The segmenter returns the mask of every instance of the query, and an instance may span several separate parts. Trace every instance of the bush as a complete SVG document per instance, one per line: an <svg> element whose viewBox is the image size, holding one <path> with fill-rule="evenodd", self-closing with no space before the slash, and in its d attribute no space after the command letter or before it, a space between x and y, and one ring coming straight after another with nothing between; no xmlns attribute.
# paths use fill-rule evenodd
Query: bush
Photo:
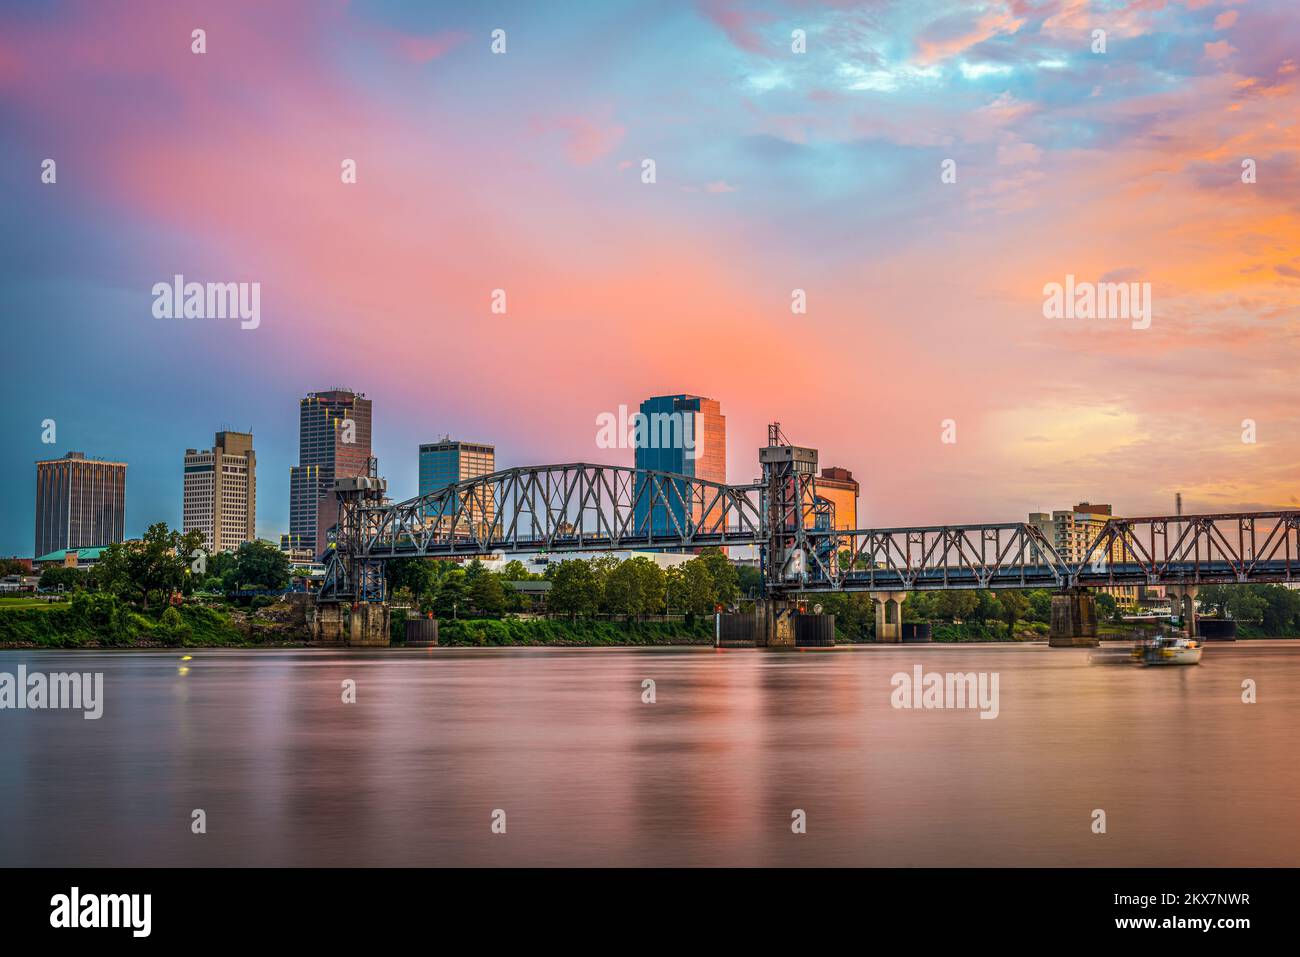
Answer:
<svg viewBox="0 0 1300 957"><path fill-rule="evenodd" d="M601 645L707 644L713 641L713 626L711 621L698 621L692 625L676 622L621 622L550 619L470 619L440 620L439 625L439 643L443 645L482 646L556 645L595 646Z"/></svg>

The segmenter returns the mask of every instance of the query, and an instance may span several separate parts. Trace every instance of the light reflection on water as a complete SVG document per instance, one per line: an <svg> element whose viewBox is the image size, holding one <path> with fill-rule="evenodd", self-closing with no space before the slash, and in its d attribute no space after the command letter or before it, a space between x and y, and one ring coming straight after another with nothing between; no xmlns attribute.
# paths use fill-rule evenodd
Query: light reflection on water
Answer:
<svg viewBox="0 0 1300 957"><path fill-rule="evenodd" d="M704 648L321 651L196 651L182 664L180 652L0 652L0 671L104 671L105 715L96 722L68 712L0 711L0 865L991 865L1300 865L1296 728L1300 712L1300 641L1212 643L1198 668L1089 667L1086 651L1010 645L873 647L785 653ZM981 721L976 711L899 711L890 706L890 676L920 663L926 671L998 671L1001 715ZM195 807L206 811L208 834L192 835L189 823ZM1093 808L1106 810L1108 833L1096 836L1090 828ZM1259 704L1240 702L1244 678L1257 681ZM357 681L357 704L342 704L341 681ZM791 833L791 811L807 812L807 834ZM492 834L491 814L506 810L507 835ZM657 703L642 704L643 679L655 679Z"/></svg>

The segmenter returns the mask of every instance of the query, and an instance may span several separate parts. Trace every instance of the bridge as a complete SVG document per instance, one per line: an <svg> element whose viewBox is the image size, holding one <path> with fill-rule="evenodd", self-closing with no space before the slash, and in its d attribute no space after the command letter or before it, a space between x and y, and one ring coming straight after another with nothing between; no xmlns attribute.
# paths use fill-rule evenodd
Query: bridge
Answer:
<svg viewBox="0 0 1300 957"><path fill-rule="evenodd" d="M399 503L386 502L384 479L368 476L338 479L339 518L318 605L350 603L370 622L361 628L386 634L384 563L404 557L457 559L515 552L562 553L622 550L693 550L705 547L755 546L759 552L764 594L759 606L767 644L793 643L794 595L867 591L876 604L877 640L901 640L902 603L911 592L959 589L1052 589L1051 645L1096 645L1096 612L1089 589L1162 585L1195 634L1194 598L1200 585L1300 582L1300 510L1108 519L1079 555L1063 556L1035 524L1019 522L864 529L836 529L833 503L816 493L817 451L787 443L775 425L759 455L762 479L752 484L730 485L674 473L583 463L513 468L457 483Z"/></svg>

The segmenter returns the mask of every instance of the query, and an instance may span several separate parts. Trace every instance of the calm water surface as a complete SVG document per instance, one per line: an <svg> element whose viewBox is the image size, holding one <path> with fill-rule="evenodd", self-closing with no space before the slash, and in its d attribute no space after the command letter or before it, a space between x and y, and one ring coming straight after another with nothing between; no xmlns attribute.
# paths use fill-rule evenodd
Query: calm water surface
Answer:
<svg viewBox="0 0 1300 957"><path fill-rule="evenodd" d="M1213 643L1198 668L1089 667L1087 652L1032 645L863 647L796 652L703 649L435 649L420 651L195 651L184 675L176 652L0 652L0 671L103 671L106 702L102 719L88 722L77 712L0 711L0 865L1300 865L1300 641ZM981 721L976 711L901 711L890 707L890 676L920 663L926 671L998 671L1001 716ZM189 831L194 808L206 810L208 834ZM1095 807L1108 813L1107 834L1089 829ZM1245 678L1257 682L1258 704L1240 702ZM807 812L807 834L790 832L795 807ZM343 680L357 682L357 703L341 703ZM506 835L490 830L494 808L506 811ZM656 681L656 704L641 703L645 678Z"/></svg>

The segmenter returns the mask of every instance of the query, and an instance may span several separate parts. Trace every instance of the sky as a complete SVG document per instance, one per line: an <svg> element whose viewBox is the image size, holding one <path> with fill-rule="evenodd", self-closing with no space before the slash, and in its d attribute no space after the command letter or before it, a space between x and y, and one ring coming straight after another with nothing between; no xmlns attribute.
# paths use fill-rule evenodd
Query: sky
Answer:
<svg viewBox="0 0 1300 957"><path fill-rule="evenodd" d="M253 431L258 455L258 532L269 539L288 529L288 467L297 460L297 400L307 392L349 386L374 400L375 451L395 499L416 494L419 444L444 435L496 443L499 467L581 461L632 464L632 451L599 447L597 418L656 394L695 393L719 399L727 419L729 480L752 481L769 422L860 480L859 526L1022 520L1028 512L1105 501L1125 516L1170 513L1181 490L1186 512L1300 507L1300 428L1295 371L1300 352L1300 18L1293 0L1025 0L833 3L778 2L408 3L329 0L6 3L0 11L0 309L3 324L0 555L32 554L36 462L72 450L127 463L127 536L181 517L182 457L224 428ZM155 318L153 287L179 273L188 281L260 283L260 322ZM1045 286L1078 281L1150 283L1151 319L1047 317Z"/></svg>

